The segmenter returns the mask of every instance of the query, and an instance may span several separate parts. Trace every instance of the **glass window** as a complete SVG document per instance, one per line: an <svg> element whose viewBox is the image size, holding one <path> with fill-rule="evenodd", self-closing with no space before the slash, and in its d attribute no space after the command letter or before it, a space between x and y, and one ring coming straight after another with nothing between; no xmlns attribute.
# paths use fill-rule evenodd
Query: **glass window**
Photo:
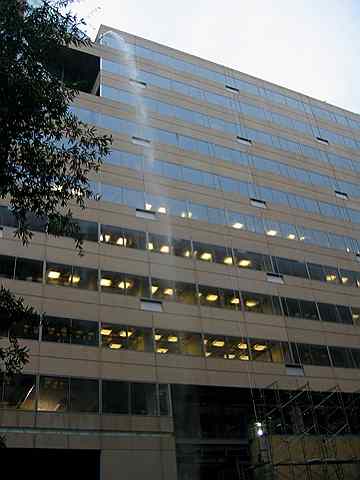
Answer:
<svg viewBox="0 0 360 480"><path fill-rule="evenodd" d="M341 347L336 347L330 346L332 347L329 347L330 354L332 361L334 367L347 368L356 368L355 364L354 364L350 349L345 348Z"/></svg>
<svg viewBox="0 0 360 480"><path fill-rule="evenodd" d="M325 281L328 283L340 283L339 274L339 273L336 267L324 266L325 276Z"/></svg>
<svg viewBox="0 0 360 480"><path fill-rule="evenodd" d="M175 282L171 280L165 280L153 278L151 280L151 294L153 298L161 300L168 300L166 301L176 300Z"/></svg>
<svg viewBox="0 0 360 480"><path fill-rule="evenodd" d="M125 273L110 272L106 271L101 271L101 277L100 284L102 292L107 292L116 293L124 295L136 296L140 296L149 297L148 280L149 278Z"/></svg>
<svg viewBox="0 0 360 480"><path fill-rule="evenodd" d="M338 316L340 323L349 324L353 324L352 314L351 311L350 307L341 305L337 305L336 307L338 312Z"/></svg>
<svg viewBox="0 0 360 480"><path fill-rule="evenodd" d="M40 376L40 381L38 405L38 411L65 412L69 410L69 379L65 377Z"/></svg>
<svg viewBox="0 0 360 480"><path fill-rule="evenodd" d="M220 290L219 288L200 285L199 286L199 292L200 304L204 306L217 307L221 307L223 303L221 296Z"/></svg>
<svg viewBox="0 0 360 480"><path fill-rule="evenodd" d="M321 265L310 263L307 264L308 268L310 277L310 279L315 280L321 281L325 281L325 274L323 266Z"/></svg>
<svg viewBox="0 0 360 480"><path fill-rule="evenodd" d="M4 206L0 206L0 225L3 226L18 228L18 223L15 217L10 211L8 207Z"/></svg>
<svg viewBox="0 0 360 480"><path fill-rule="evenodd" d="M0 255L0 277L4 278L8 278L12 279L14 277L15 263L15 257Z"/></svg>
<svg viewBox="0 0 360 480"><path fill-rule="evenodd" d="M250 343L251 357L252 360L268 362L272 362L271 352L266 340L256 339L250 339Z"/></svg>
<svg viewBox="0 0 360 480"><path fill-rule="evenodd" d="M349 270L341 269L340 270L340 280L342 285L356 287L357 285L358 272L354 272Z"/></svg>
<svg viewBox="0 0 360 480"><path fill-rule="evenodd" d="M227 348L226 357L228 359L234 359L246 361L250 360L249 346L247 340L241 337L227 337L227 341L226 344Z"/></svg>
<svg viewBox="0 0 360 480"><path fill-rule="evenodd" d="M169 390L169 386L166 384L160 384L158 385L159 393L159 403L160 415L169 416L170 414L170 405Z"/></svg>
<svg viewBox="0 0 360 480"><path fill-rule="evenodd" d="M233 259L231 249L219 246L207 244L199 242L193 242L194 253L194 257L199 260L224 264L229 265L233 265Z"/></svg>
<svg viewBox="0 0 360 480"><path fill-rule="evenodd" d="M127 327L128 343L128 348L135 351L142 352L154 352L153 336L152 329L144 327Z"/></svg>
<svg viewBox="0 0 360 480"><path fill-rule="evenodd" d="M177 301L182 303L192 305L197 304L198 298L198 297L195 284L193 284L182 282L175 282L175 286L176 298Z"/></svg>
<svg viewBox="0 0 360 480"><path fill-rule="evenodd" d="M267 271L271 272L273 270L271 262L270 256L259 253L244 251L238 249L234 249L235 259L237 265L241 268L246 268L254 270Z"/></svg>
<svg viewBox="0 0 360 480"><path fill-rule="evenodd" d="M299 356L300 354L301 363L306 364L322 366L330 366L330 361L327 349L327 347L322 345L297 344L298 348Z"/></svg>
<svg viewBox="0 0 360 480"><path fill-rule="evenodd" d="M145 249L146 241L146 237L145 232L134 230L126 229L118 227L106 225L101 225L101 230L100 241L121 247L140 249Z"/></svg>
<svg viewBox="0 0 360 480"><path fill-rule="evenodd" d="M128 349L128 333L127 326L120 325L116 324L106 323L102 323L100 332L102 341L102 346L115 350L124 349Z"/></svg>
<svg viewBox="0 0 360 480"><path fill-rule="evenodd" d="M302 278L308 278L306 266L304 262L277 257L275 258L279 273L290 275Z"/></svg>
<svg viewBox="0 0 360 480"><path fill-rule="evenodd" d="M180 239L174 239L173 237L172 242L172 246L173 254L180 257L189 258L192 256L191 244L190 240Z"/></svg>
<svg viewBox="0 0 360 480"><path fill-rule="evenodd" d="M299 300L298 299L290 298L282 298L283 302L284 310L285 315L290 317L299 318L302 316Z"/></svg>
<svg viewBox="0 0 360 480"><path fill-rule="evenodd" d="M102 380L102 412L112 414L129 414L130 410L130 406L129 402L130 398L130 383L118 381Z"/></svg>
<svg viewBox="0 0 360 480"><path fill-rule="evenodd" d="M94 321L81 320L75 319L71 319L71 343L73 344L93 346L98 346L99 342L98 337L98 323Z"/></svg>
<svg viewBox="0 0 360 480"><path fill-rule="evenodd" d="M171 239L167 236L159 235L151 233L149 233L147 248L150 251L163 254L167 254L168 255L172 253L172 248Z"/></svg>
<svg viewBox="0 0 360 480"><path fill-rule="evenodd" d="M131 383L131 413L134 415L157 415L157 407L156 388L156 384L146 383Z"/></svg>
<svg viewBox="0 0 360 480"><path fill-rule="evenodd" d="M318 303L318 306L320 314L322 320L326 322L339 322L339 319L337 310L335 305L324 303Z"/></svg>
<svg viewBox="0 0 360 480"><path fill-rule="evenodd" d="M11 332L13 332L15 336L19 338L23 338L37 340L39 339L39 319L37 315L35 318L24 321L25 320L18 321L14 323L11 327Z"/></svg>
<svg viewBox="0 0 360 480"><path fill-rule="evenodd" d="M99 413L99 384L98 380L78 378L70 378L70 411L75 412L80 412Z"/></svg>
<svg viewBox="0 0 360 480"><path fill-rule="evenodd" d="M62 343L70 343L71 333L71 319L52 316L47 316L43 318L42 331L42 341L46 341Z"/></svg>
<svg viewBox="0 0 360 480"><path fill-rule="evenodd" d="M84 240L97 242L98 240L98 223L96 222L76 219L74 222L78 224L80 233L81 235Z"/></svg>
<svg viewBox="0 0 360 480"><path fill-rule="evenodd" d="M175 331L166 330L160 329L155 329L154 333L155 345L155 352L162 354L180 354L180 343L179 332Z"/></svg>
<svg viewBox="0 0 360 480"><path fill-rule="evenodd" d="M299 301L300 305L301 313L302 318L313 320L319 320L319 317L316 305L316 303L312 301L302 300Z"/></svg>
<svg viewBox="0 0 360 480"><path fill-rule="evenodd" d="M33 375L20 374L10 379L3 380L0 384L0 408L8 409L31 410L35 410L36 390L36 377Z"/></svg>
<svg viewBox="0 0 360 480"><path fill-rule="evenodd" d="M226 358L228 348L225 336L217 335L209 335L205 333L203 343L204 341L205 356L208 357L222 358Z"/></svg>
<svg viewBox="0 0 360 480"><path fill-rule="evenodd" d="M199 356L203 355L202 343L202 337L200 333L186 332L181 332L179 336L180 336L180 348L181 354Z"/></svg>
<svg viewBox="0 0 360 480"><path fill-rule="evenodd" d="M274 296L263 294L247 292L242 292L243 299L245 308L246 311L250 312L280 315L282 314L281 309L279 298Z"/></svg>
<svg viewBox="0 0 360 480"><path fill-rule="evenodd" d="M59 264L47 262L46 279L47 284L67 286L92 290L97 290L97 276L98 278L97 270L83 267Z"/></svg>
<svg viewBox="0 0 360 480"><path fill-rule="evenodd" d="M351 307L352 320L355 325L359 325L360 321L360 308L358 307Z"/></svg>

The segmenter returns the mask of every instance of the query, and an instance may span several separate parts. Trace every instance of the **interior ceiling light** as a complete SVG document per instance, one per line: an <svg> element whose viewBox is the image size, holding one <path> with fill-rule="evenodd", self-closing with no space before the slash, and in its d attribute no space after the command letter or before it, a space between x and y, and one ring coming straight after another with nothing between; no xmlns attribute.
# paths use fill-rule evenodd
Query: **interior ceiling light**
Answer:
<svg viewBox="0 0 360 480"><path fill-rule="evenodd" d="M348 282L349 278L347 277L341 277L342 284L343 282L344 284Z"/></svg>
<svg viewBox="0 0 360 480"><path fill-rule="evenodd" d="M253 347L254 350L259 351L263 351L267 349L267 346L263 344L255 344Z"/></svg>
<svg viewBox="0 0 360 480"><path fill-rule="evenodd" d="M158 208L158 212L162 214L166 214L167 212L166 207L161 206L161 207Z"/></svg>
<svg viewBox="0 0 360 480"><path fill-rule="evenodd" d="M100 283L101 286L104 287L110 287L112 284L112 280L110 279L105 278L101 278Z"/></svg>
<svg viewBox="0 0 360 480"><path fill-rule="evenodd" d="M168 338L168 342L173 343L177 343L178 341L178 337L174 335L173 336L169 336Z"/></svg>
<svg viewBox="0 0 360 480"><path fill-rule="evenodd" d="M155 334L154 337L156 341L159 341L162 337L162 335L160 334Z"/></svg>
<svg viewBox="0 0 360 480"><path fill-rule="evenodd" d="M163 253L164 253L168 254L170 251L170 247L167 245L162 245L160 248L160 252Z"/></svg>
<svg viewBox="0 0 360 480"><path fill-rule="evenodd" d="M102 328L100 332L102 334L100 335L109 336L112 332L112 330L110 330L112 329Z"/></svg>
<svg viewBox="0 0 360 480"><path fill-rule="evenodd" d="M212 352L206 352L205 355L207 357L211 356L212 354Z"/></svg>
<svg viewBox="0 0 360 480"><path fill-rule="evenodd" d="M212 345L219 348L224 347L225 343L225 341L223 340L214 340L213 342L212 340Z"/></svg>
<svg viewBox="0 0 360 480"><path fill-rule="evenodd" d="M251 308L255 307L258 303L258 301L250 299L245 301L245 305L250 308Z"/></svg>
<svg viewBox="0 0 360 480"><path fill-rule="evenodd" d="M229 359L233 359L235 358L235 354L224 354L224 358Z"/></svg>
<svg viewBox="0 0 360 480"><path fill-rule="evenodd" d="M326 281L331 282L336 280L337 278L338 277L334 274L327 274L326 277Z"/></svg>
<svg viewBox="0 0 360 480"><path fill-rule="evenodd" d="M190 257L190 251L188 250L187 249L184 253L184 255L186 258Z"/></svg>
<svg viewBox="0 0 360 480"><path fill-rule="evenodd" d="M75 274L76 275L70 275L69 280L72 284L76 284L80 282L81 279L79 275Z"/></svg>
<svg viewBox="0 0 360 480"><path fill-rule="evenodd" d="M240 359L243 360L247 361L248 359L249 361L249 356L245 354L241 354L243 355L240 355Z"/></svg>
<svg viewBox="0 0 360 480"><path fill-rule="evenodd" d="M216 294L209 294L206 296L206 300L210 302L214 302L218 299L218 295Z"/></svg>
<svg viewBox="0 0 360 480"><path fill-rule="evenodd" d="M174 294L174 290L171 288L168 288L164 289L164 294L168 296L172 296Z"/></svg>
<svg viewBox="0 0 360 480"><path fill-rule="evenodd" d="M148 211L152 209L152 204L149 203L145 203L145 210L149 210Z"/></svg>
<svg viewBox="0 0 360 480"><path fill-rule="evenodd" d="M154 246L152 242L148 242L147 247L147 249L151 251L154 250Z"/></svg>
<svg viewBox="0 0 360 480"><path fill-rule="evenodd" d="M127 244L127 238L122 236L117 239L116 244L120 246L125 246L126 248Z"/></svg>
<svg viewBox="0 0 360 480"><path fill-rule="evenodd" d="M238 229L242 229L244 225L243 224L239 222L235 222L232 226L233 228Z"/></svg>
<svg viewBox="0 0 360 480"><path fill-rule="evenodd" d="M248 347L248 345L246 343L242 342L238 344L237 347L242 350L246 350Z"/></svg>
<svg viewBox="0 0 360 480"><path fill-rule="evenodd" d="M132 287L132 282L128 281L121 281L118 285L119 288L122 289L128 289Z"/></svg>
<svg viewBox="0 0 360 480"><path fill-rule="evenodd" d="M207 261L212 260L212 254L208 252L205 252L200 255L200 259L203 260Z"/></svg>
<svg viewBox="0 0 360 480"><path fill-rule="evenodd" d="M228 265L232 265L233 264L233 260L231 256L228 256L224 258L224 263Z"/></svg>
<svg viewBox="0 0 360 480"><path fill-rule="evenodd" d="M49 279L53 279L55 280L60 278L61 273L58 271L50 270L48 273L48 277Z"/></svg>
<svg viewBox="0 0 360 480"><path fill-rule="evenodd" d="M294 233L289 233L287 237L288 239L292 240L296 239L296 237Z"/></svg>
<svg viewBox="0 0 360 480"><path fill-rule="evenodd" d="M163 347L160 347L156 349L157 353L164 354L168 352L168 349Z"/></svg>
<svg viewBox="0 0 360 480"><path fill-rule="evenodd" d="M117 343L111 343L110 346L111 349L118 349L122 348L122 345Z"/></svg>
<svg viewBox="0 0 360 480"><path fill-rule="evenodd" d="M266 233L268 236L276 236L278 232L276 231L278 230L271 229L269 230L267 230Z"/></svg>
<svg viewBox="0 0 360 480"><path fill-rule="evenodd" d="M240 299L237 297L235 297L231 299L230 302L232 304L236 305L240 304Z"/></svg>
<svg viewBox="0 0 360 480"><path fill-rule="evenodd" d="M251 260L247 259L241 259L238 263L238 264L240 267L244 267L245 268L250 266L251 264Z"/></svg>
<svg viewBox="0 0 360 480"><path fill-rule="evenodd" d="M151 288L151 293L154 294L158 291L159 287L160 286L152 285Z"/></svg>

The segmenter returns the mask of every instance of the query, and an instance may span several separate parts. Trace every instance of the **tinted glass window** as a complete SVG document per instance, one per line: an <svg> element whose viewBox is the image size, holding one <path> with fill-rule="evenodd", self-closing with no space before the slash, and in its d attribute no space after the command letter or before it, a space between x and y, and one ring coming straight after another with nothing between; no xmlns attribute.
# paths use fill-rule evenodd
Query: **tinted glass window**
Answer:
<svg viewBox="0 0 360 480"><path fill-rule="evenodd" d="M130 408L129 401L130 387L129 383L117 381L103 380L102 383L102 413L121 414L129 414Z"/></svg>

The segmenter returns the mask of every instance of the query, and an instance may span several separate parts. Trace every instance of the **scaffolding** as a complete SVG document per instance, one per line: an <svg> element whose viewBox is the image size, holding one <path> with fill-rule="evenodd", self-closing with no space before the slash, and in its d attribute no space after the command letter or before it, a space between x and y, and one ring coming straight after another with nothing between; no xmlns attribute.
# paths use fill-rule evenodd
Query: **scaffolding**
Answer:
<svg viewBox="0 0 360 480"><path fill-rule="evenodd" d="M253 394L255 422L252 432L251 450L252 456L251 478L265 480L358 480L360 476L360 414L360 392L343 393L338 385L325 392L314 392L308 382L294 391L286 391L279 388L278 383L274 382L266 388L255 390Z"/></svg>

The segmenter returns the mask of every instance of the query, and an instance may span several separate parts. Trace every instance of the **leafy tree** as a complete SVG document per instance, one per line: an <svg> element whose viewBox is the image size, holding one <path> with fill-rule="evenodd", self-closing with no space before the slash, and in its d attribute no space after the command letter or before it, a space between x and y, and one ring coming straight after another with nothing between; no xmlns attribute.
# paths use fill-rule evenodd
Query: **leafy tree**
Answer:
<svg viewBox="0 0 360 480"><path fill-rule="evenodd" d="M71 13L70 6L73 0L46 0L28 3L23 0L1 0L0 6L0 198L7 202L18 224L15 234L24 244L28 244L32 237L29 221L30 217L45 221L49 232L56 235L72 235L80 252L82 247L81 235L72 215L71 205L86 208L86 200L93 197L88 177L91 172L97 172L104 157L108 154L112 137L98 134L95 128L88 126L71 113L69 106L78 93L76 84L63 82L56 74L53 65L61 49L72 47L91 46L91 42L82 32L84 22ZM35 320L36 312L3 287L0 292L0 331L10 331L8 347L0 346L0 373L10 375L20 371L27 360L27 351L18 344L16 337L10 328L20 320Z"/></svg>

